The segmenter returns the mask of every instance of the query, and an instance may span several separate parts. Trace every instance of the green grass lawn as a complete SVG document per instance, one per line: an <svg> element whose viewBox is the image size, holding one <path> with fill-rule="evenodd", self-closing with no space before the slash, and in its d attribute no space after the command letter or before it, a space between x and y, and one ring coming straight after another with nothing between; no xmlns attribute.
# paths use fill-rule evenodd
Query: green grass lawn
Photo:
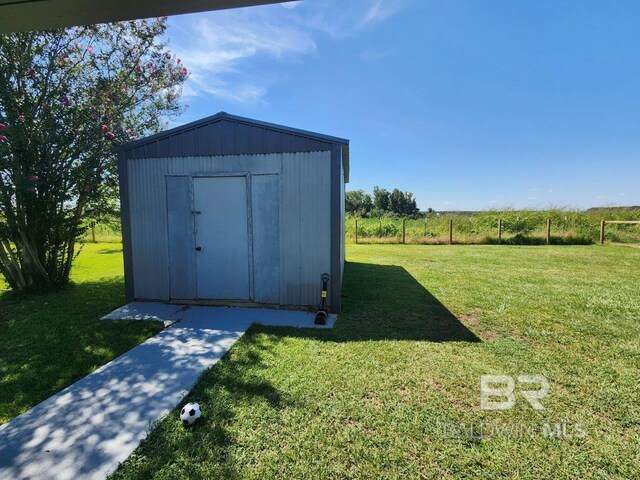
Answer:
<svg viewBox="0 0 640 480"><path fill-rule="evenodd" d="M4 423L138 344L161 329L158 324L143 322L100 322L98 318L124 303L121 245L117 244L87 244L78 258L72 274L73 284L58 292L18 297L8 292L0 276L0 424Z"/></svg>
<svg viewBox="0 0 640 480"><path fill-rule="evenodd" d="M637 478L640 463L640 249L610 246L560 247L350 245L345 275L343 313L332 331L320 331L253 327L216 366L205 373L187 399L201 403L205 417L193 429L185 430L178 421L177 410L158 423L150 435L116 473L113 478L461 478ZM520 395L512 411L481 411L479 397L481 374L544 374L552 385L548 396L542 400L546 410L533 410ZM543 435L544 425L564 424L567 435L552 437ZM514 432L511 437L492 429L505 427ZM475 436L464 430L476 426ZM484 424L484 436L477 431Z"/></svg>
<svg viewBox="0 0 640 480"><path fill-rule="evenodd" d="M616 246L554 247L349 245L344 288L344 312L332 331L303 330L253 327L216 366L205 373L187 399L200 402L205 415L197 426L187 431L177 421L177 410L159 423L149 437L115 474L114 478L475 478L637 478L640 458L640 249ZM61 292L19 297L0 292L0 424L19 414L157 332L160 326L142 322L102 323L95 319L124 302L121 252L119 244L87 244L73 271L74 284ZM541 412L531 409L520 395L512 411L481 411L478 397L481 374L544 374L552 385ZM565 424L565 438L544 437L543 425ZM569 437L582 430L586 436Z"/></svg>

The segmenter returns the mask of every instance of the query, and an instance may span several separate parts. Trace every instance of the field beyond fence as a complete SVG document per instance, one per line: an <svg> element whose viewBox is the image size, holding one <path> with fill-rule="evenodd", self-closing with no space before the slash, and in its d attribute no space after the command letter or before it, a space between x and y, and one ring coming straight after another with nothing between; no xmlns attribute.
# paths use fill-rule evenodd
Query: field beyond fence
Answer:
<svg viewBox="0 0 640 480"><path fill-rule="evenodd" d="M354 243L460 244L518 244L522 245L555 244L589 244L601 242L602 221L640 221L640 209L633 208L625 209L595 209L586 211L548 210L491 211L467 213L430 214L423 218L363 218L347 217L346 222L346 241ZM640 243L640 224L631 224L607 223L604 233L604 241L620 243Z"/></svg>
<svg viewBox="0 0 640 480"><path fill-rule="evenodd" d="M346 217L346 238L348 243L356 243L356 221L358 226L357 243L397 243L418 244L446 244L450 243L463 244L514 244L533 245L550 243L555 244L591 244L600 242L601 221L640 221L640 208L617 209L613 208L584 211L554 210L526 211L489 211L466 213L430 214L423 218L364 218ZM92 230L90 225L82 238L82 242L121 242L119 219L96 223ZM608 242L640 244L640 223L631 225L607 223L604 240ZM501 222L501 239L497 233Z"/></svg>

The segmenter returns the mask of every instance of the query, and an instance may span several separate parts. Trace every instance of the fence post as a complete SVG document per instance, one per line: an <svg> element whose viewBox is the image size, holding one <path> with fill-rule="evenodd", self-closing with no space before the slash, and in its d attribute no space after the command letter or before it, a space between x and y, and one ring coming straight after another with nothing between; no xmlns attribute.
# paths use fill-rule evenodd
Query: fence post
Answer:
<svg viewBox="0 0 640 480"><path fill-rule="evenodd" d="M355 242L357 245L358 241L358 221L356 217L355 222Z"/></svg>
<svg viewBox="0 0 640 480"><path fill-rule="evenodd" d="M427 235L427 220L425 217L424 233L424 236L426 239Z"/></svg>
<svg viewBox="0 0 640 480"><path fill-rule="evenodd" d="M600 230L600 243L603 244L604 244L605 234L605 224L606 224L605 220L603 220L601 221Z"/></svg>
<svg viewBox="0 0 640 480"><path fill-rule="evenodd" d="M549 245L551 242L551 219L549 218L547 219L546 232L546 243Z"/></svg>
<svg viewBox="0 0 640 480"><path fill-rule="evenodd" d="M498 223L498 243L501 243L502 237L502 220L503 219L499 218Z"/></svg>
<svg viewBox="0 0 640 480"><path fill-rule="evenodd" d="M450 219L449 222L449 244L452 244L453 242L453 219Z"/></svg>
<svg viewBox="0 0 640 480"><path fill-rule="evenodd" d="M91 229L92 243L96 243L95 223L96 222L92 222L91 225Z"/></svg>
<svg viewBox="0 0 640 480"><path fill-rule="evenodd" d="M406 242L406 227L405 225L406 219L403 218L402 225L402 243L405 244Z"/></svg>

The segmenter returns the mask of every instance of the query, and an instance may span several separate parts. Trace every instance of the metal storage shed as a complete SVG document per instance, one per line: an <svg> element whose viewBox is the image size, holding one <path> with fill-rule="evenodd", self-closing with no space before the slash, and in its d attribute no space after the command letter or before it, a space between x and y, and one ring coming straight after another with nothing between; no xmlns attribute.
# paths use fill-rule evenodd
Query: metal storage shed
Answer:
<svg viewBox="0 0 640 480"><path fill-rule="evenodd" d="M118 149L126 295L128 301L138 300L231 305L265 305L284 308L306 308L319 304L322 273L330 273L328 301L330 311L340 313L340 296L344 262L344 191L349 178L349 144L348 140L221 113L124 145Z"/></svg>

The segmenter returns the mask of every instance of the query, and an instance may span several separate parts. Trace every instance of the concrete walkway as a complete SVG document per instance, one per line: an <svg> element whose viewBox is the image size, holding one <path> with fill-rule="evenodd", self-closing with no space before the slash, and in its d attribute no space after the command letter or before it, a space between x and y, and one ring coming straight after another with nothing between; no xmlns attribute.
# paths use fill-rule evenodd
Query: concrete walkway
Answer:
<svg viewBox="0 0 640 480"><path fill-rule="evenodd" d="M308 313L258 309L211 307L185 307L146 303L126 305L115 312L113 318L148 318L156 316L155 320L175 322L172 326L19 416L0 427L0 479L102 479L128 457L146 435L151 423L161 418L180 402L204 370L216 363L253 323L289 326L312 326L313 315ZM329 329L335 320L332 316Z"/></svg>

